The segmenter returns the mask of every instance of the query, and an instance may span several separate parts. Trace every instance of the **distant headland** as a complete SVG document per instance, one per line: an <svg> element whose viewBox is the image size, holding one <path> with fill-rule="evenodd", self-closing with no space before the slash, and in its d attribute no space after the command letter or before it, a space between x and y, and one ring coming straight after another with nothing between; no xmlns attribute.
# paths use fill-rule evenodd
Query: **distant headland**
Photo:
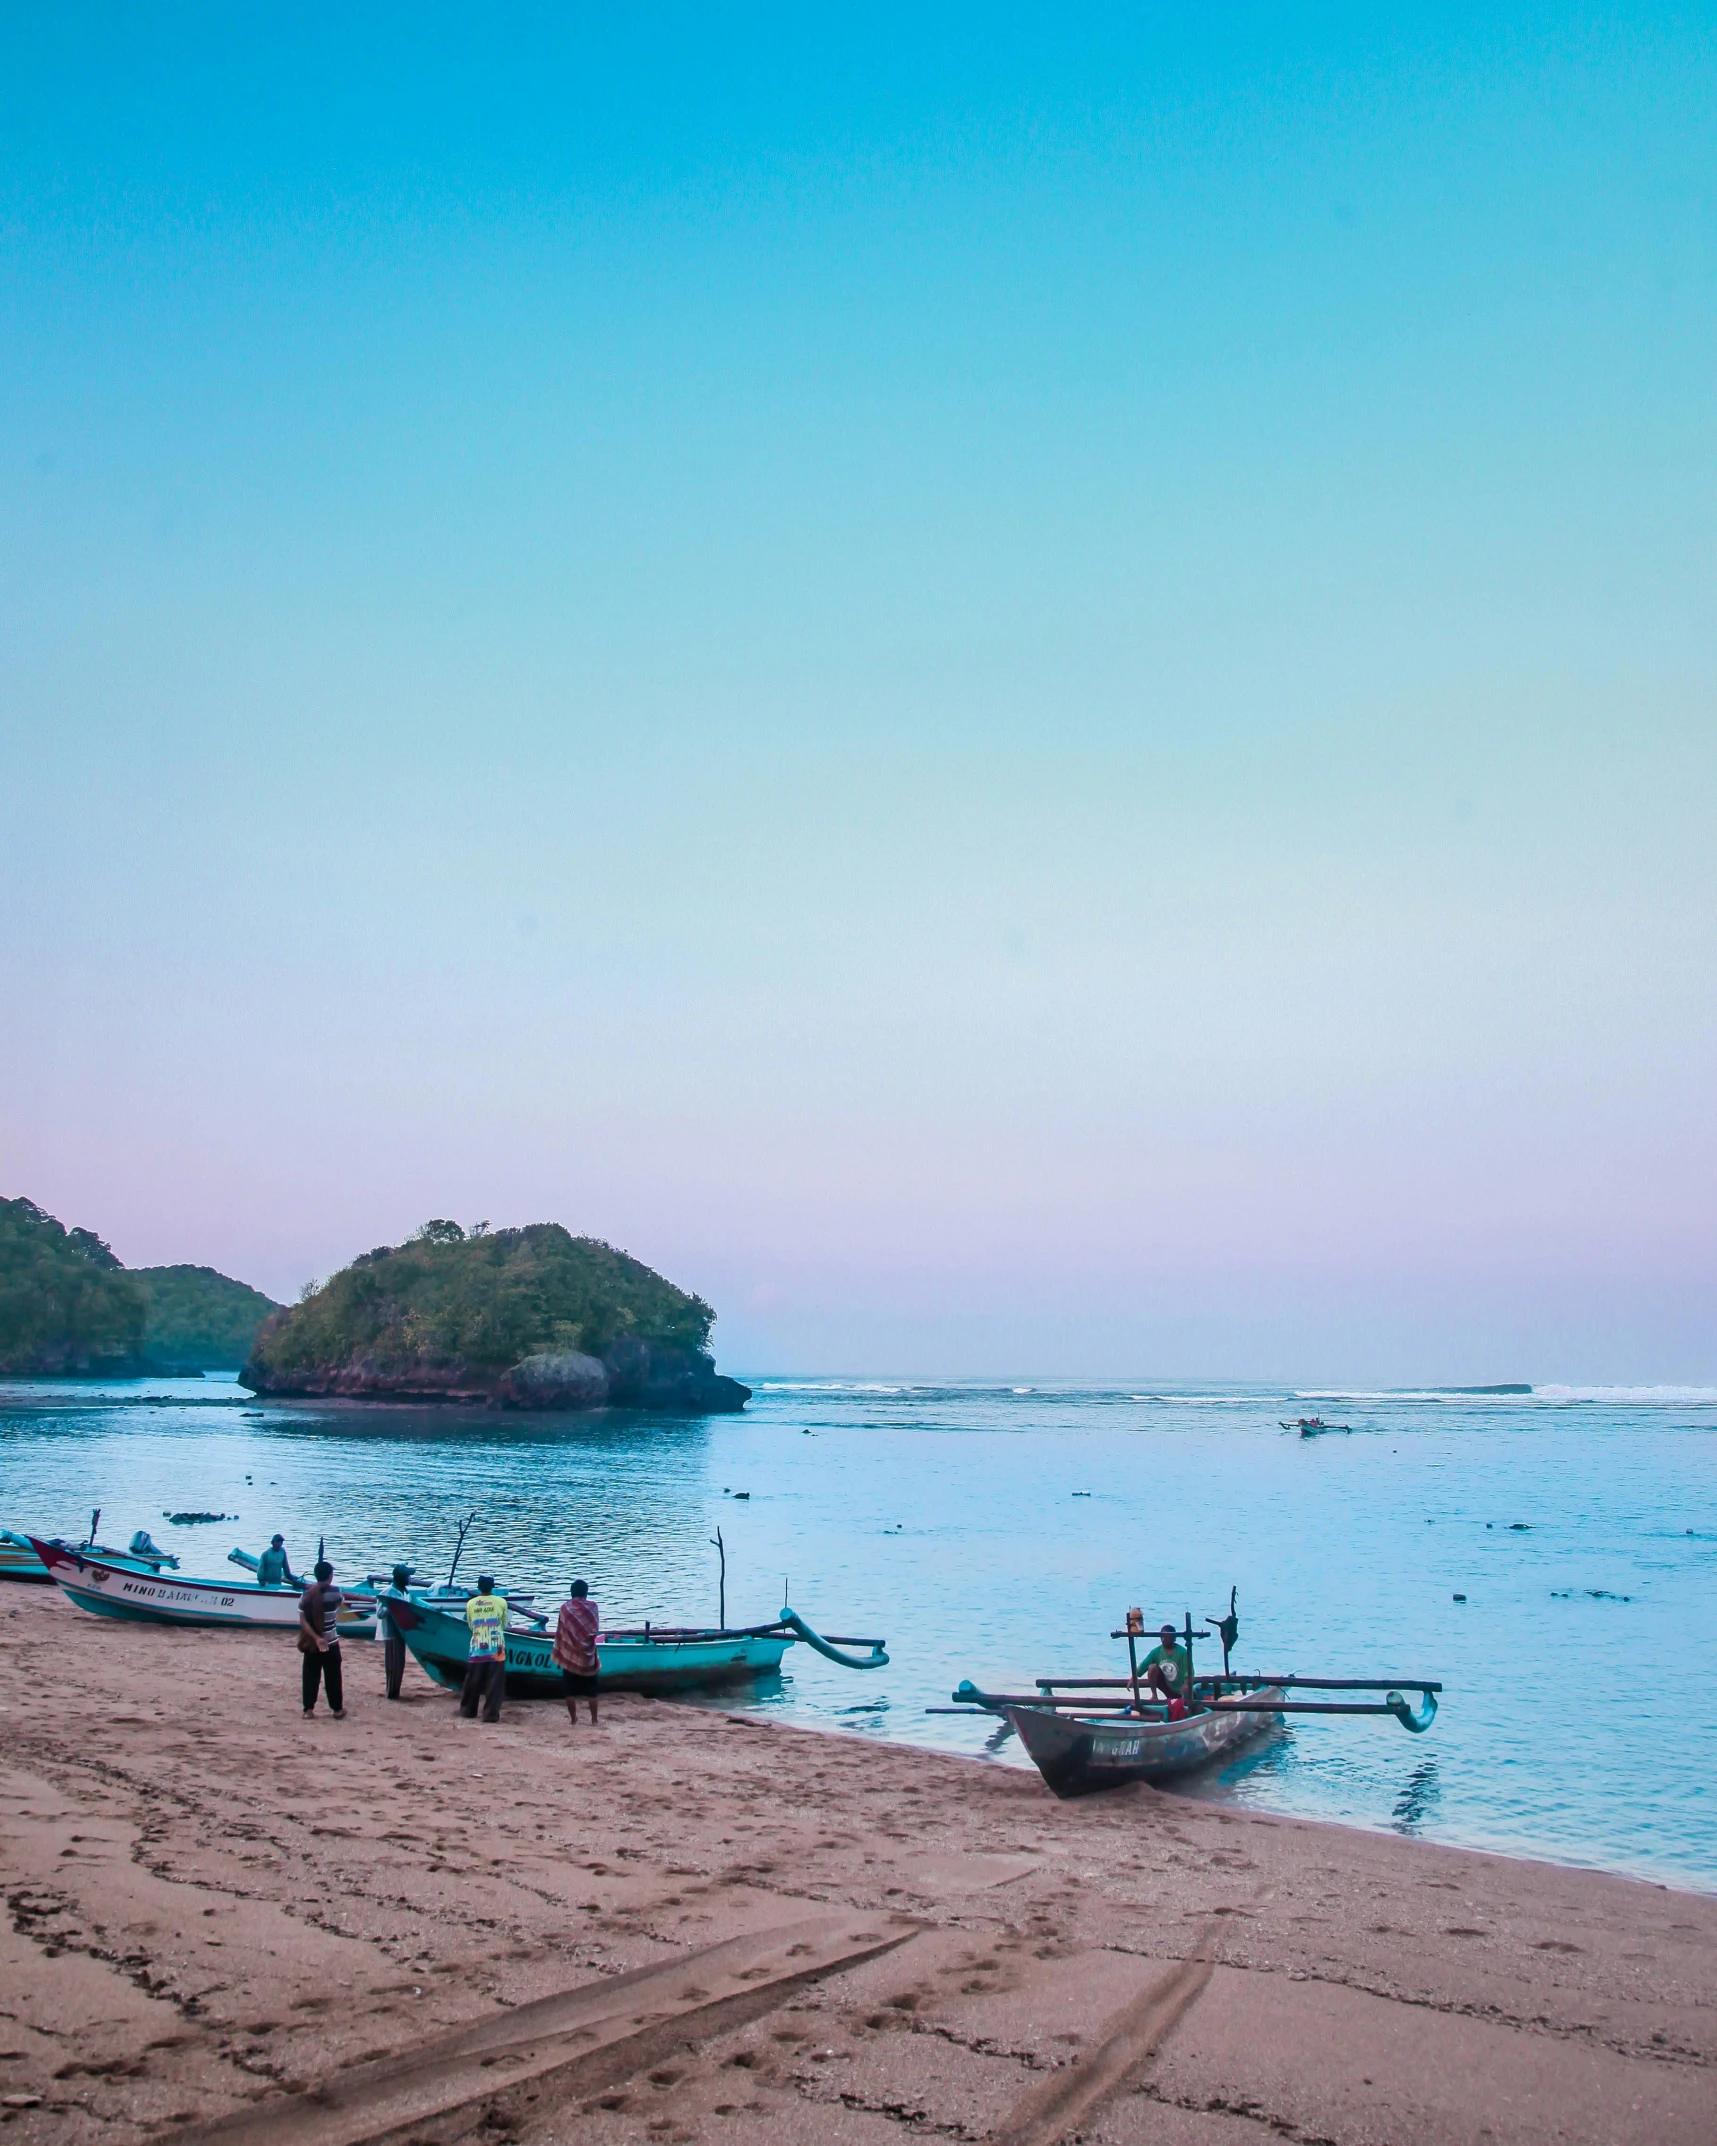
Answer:
<svg viewBox="0 0 1717 2146"><path fill-rule="evenodd" d="M66 1227L27 1198L0 1200L0 1372L16 1376L193 1374L236 1365L246 1357L264 1320L282 1309L273 1299L206 1266L185 1265L126 1270L106 1242L87 1229Z"/></svg>
<svg viewBox="0 0 1717 2146"><path fill-rule="evenodd" d="M553 1223L495 1231L432 1220L403 1244L365 1252L290 1308L206 1266L127 1269L93 1231L66 1227L28 1199L0 1200L0 1374L15 1376L127 1376L199 1373L242 1365L242 1382L267 1395L474 1403L527 1410L584 1410L613 1406L686 1414L738 1411L751 1397L750 1388L716 1372L708 1344L714 1310L629 1255Z"/></svg>

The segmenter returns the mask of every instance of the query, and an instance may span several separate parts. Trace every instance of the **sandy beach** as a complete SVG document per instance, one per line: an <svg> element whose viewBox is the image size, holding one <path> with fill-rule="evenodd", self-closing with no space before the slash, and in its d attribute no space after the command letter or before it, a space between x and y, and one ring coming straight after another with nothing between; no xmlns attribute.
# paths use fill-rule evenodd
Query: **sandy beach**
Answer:
<svg viewBox="0 0 1717 2146"><path fill-rule="evenodd" d="M6 1922L0 1970L0 2116L19 2145L192 2135L212 2146L441 2142L896 2140L903 2134L1048 2146L1056 2139L1225 2146L1261 2141L1708 2141L1717 2136L1717 1900L1624 1879L1243 1813L1142 1789L1064 1806L1031 1775L632 1697L608 1701L596 1732L551 1704L511 1705L500 1725L466 1724L412 1663L401 1703L384 1701L379 1647L347 1646L348 1719L302 1721L289 1640L96 1623L44 1588L0 1594Z"/></svg>

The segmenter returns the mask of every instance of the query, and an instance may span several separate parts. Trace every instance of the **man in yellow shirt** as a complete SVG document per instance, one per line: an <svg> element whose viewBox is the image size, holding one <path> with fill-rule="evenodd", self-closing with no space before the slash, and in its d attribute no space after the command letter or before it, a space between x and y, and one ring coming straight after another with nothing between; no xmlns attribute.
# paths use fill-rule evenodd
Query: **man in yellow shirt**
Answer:
<svg viewBox="0 0 1717 2146"><path fill-rule="evenodd" d="M460 1712L466 1718L476 1718L480 1702L486 1723L499 1721L505 1686L505 1631L507 1608L505 1598L495 1593L493 1575L479 1576L477 1593L466 1602L466 1619L469 1631L468 1664L461 1695Z"/></svg>

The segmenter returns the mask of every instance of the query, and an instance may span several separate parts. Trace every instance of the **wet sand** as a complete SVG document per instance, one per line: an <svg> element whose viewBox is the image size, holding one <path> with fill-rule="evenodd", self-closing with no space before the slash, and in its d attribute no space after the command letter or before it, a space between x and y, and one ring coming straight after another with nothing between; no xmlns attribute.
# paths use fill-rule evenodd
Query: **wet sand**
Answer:
<svg viewBox="0 0 1717 2146"><path fill-rule="evenodd" d="M598 1731L549 1704L511 1705L500 1725L466 1724L412 1663L401 1703L384 1701L379 1647L347 1645L348 1719L302 1721L289 1639L101 1624L45 1588L0 1587L0 1823L8 1913L0 1947L0 2118L11 2146L130 2142L191 2129L203 2146L352 2146L714 2140L880 2146L905 2134L1037 2146L1061 2139L1185 2146L1433 2141L1709 2142L1717 2138L1717 1899L1626 1880L1245 1813L1143 1789L1061 1805L1029 1774L635 1698L607 1700Z"/></svg>

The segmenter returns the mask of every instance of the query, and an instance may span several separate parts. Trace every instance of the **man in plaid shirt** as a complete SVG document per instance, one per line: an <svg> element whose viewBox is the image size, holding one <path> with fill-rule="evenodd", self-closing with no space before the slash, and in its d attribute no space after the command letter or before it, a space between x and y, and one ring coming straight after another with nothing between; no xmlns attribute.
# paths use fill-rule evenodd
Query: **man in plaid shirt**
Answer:
<svg viewBox="0 0 1717 2146"><path fill-rule="evenodd" d="M563 1688L571 1722L576 1726L578 1698L588 1699L592 1726L597 1723L599 1611L583 1579L572 1581L568 1599L560 1607L552 1655L562 1672Z"/></svg>

